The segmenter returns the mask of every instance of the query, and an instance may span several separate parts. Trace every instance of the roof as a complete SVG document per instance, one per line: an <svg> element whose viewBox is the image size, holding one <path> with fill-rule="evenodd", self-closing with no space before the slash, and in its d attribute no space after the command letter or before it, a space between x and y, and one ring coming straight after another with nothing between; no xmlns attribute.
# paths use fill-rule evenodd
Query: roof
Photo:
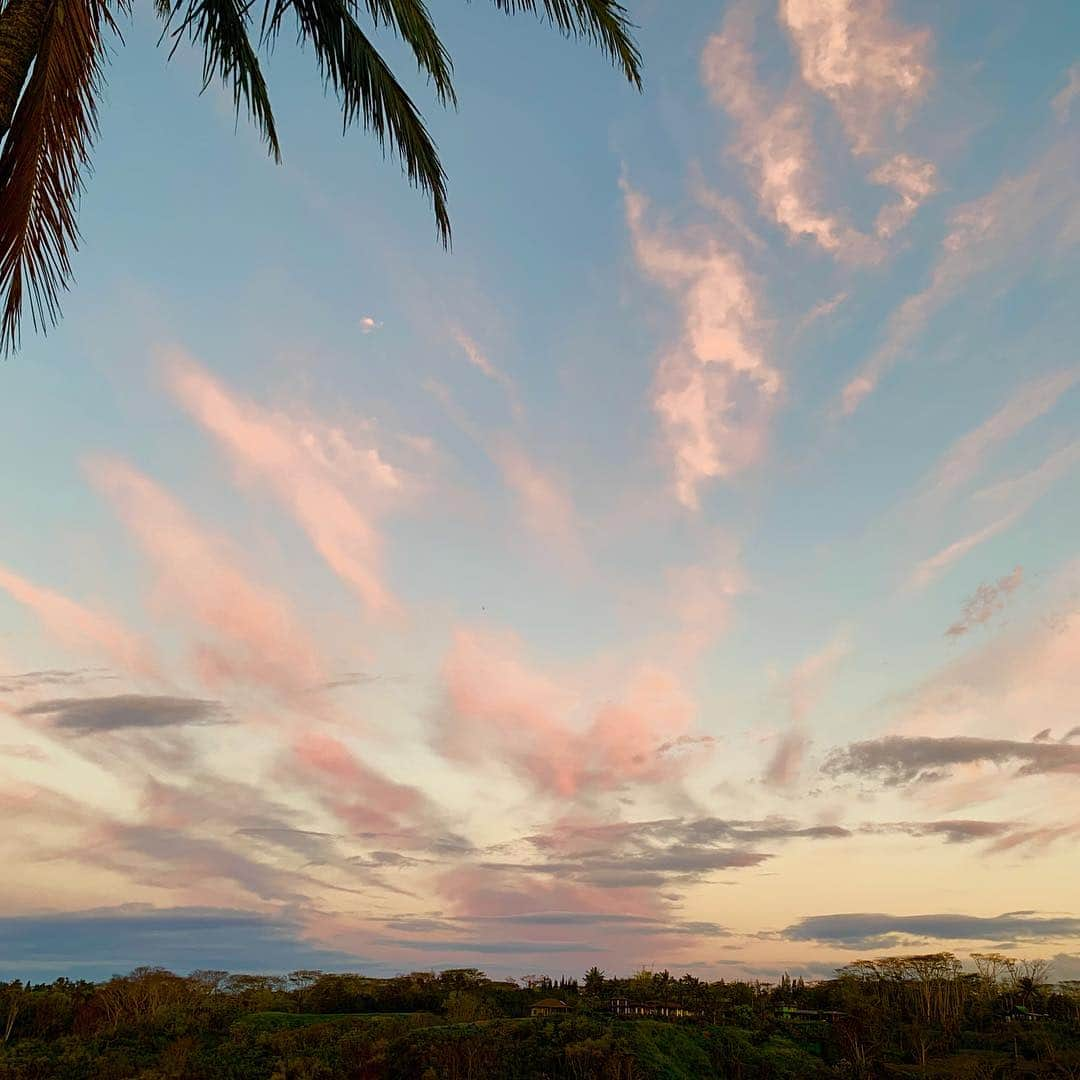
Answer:
<svg viewBox="0 0 1080 1080"><path fill-rule="evenodd" d="M548 998L535 1003L533 1007L561 1008L570 1009L569 1005L561 1000Z"/></svg>

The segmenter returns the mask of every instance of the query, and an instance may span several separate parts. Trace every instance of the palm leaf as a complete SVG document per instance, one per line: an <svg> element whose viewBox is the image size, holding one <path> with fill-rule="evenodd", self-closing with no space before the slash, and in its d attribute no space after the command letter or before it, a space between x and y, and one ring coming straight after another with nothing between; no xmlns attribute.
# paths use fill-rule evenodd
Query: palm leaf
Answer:
<svg viewBox="0 0 1080 1080"><path fill-rule="evenodd" d="M633 37L633 26L629 20L626 10L617 0L493 0L497 8L507 13L529 12L543 15L564 34L583 37L600 46L613 62L621 68L628 80L640 90L642 86L640 53Z"/></svg>
<svg viewBox="0 0 1080 1080"><path fill-rule="evenodd" d="M453 66L448 54L439 37L423 0L364 0L372 19L377 26L381 23L391 26L410 47L421 70L427 73L431 79L441 103L456 104L456 96L451 82Z"/></svg>
<svg viewBox="0 0 1080 1080"><path fill-rule="evenodd" d="M290 8L296 13L301 41L311 41L327 83L333 87L341 102L345 127L358 120L397 154L410 181L430 196L440 237L445 245L450 243L450 225L447 204L446 177L433 142L415 105L353 18L347 0L275 0L267 22L268 36L276 35L286 10Z"/></svg>
<svg viewBox="0 0 1080 1080"><path fill-rule="evenodd" d="M0 322L0 351L7 353L18 346L23 305L28 304L36 330L55 323L59 314L59 297L71 277L70 253L77 248L76 204L83 187L83 174L97 129L96 98L101 82L103 56L102 21L110 21L99 0L55 0L48 14L34 68L22 94L0 156L0 296L4 305Z"/></svg>
<svg viewBox="0 0 1080 1080"><path fill-rule="evenodd" d="M170 57L174 53L183 34L187 32L191 40L203 46L203 90L207 88L216 76L232 89L235 109L239 112L242 98L246 101L249 114L257 124L275 161L281 161L280 148L267 87L255 52L248 35L249 5L235 0L189 0L181 22L173 32L175 40ZM166 30L180 7L170 8L169 0L156 0L159 12L166 20Z"/></svg>

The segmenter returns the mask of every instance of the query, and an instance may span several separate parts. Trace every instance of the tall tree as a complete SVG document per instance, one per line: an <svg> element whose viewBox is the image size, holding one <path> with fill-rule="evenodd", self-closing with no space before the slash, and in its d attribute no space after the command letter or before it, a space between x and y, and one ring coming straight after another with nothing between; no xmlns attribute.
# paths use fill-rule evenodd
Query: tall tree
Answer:
<svg viewBox="0 0 1080 1080"><path fill-rule="evenodd" d="M58 320L60 295L71 279L70 258L78 243L76 210L97 129L97 106L108 34L117 30L116 17L127 12L130 0L0 0L0 285L0 353L18 346L22 313L28 306L35 328L44 329ZM446 175L419 110L380 55L358 20L389 29L406 43L440 103L454 105L453 66L423 0L264 0L256 28L254 0L153 0L174 52L185 39L203 51L203 88L218 78L231 90L238 112L243 103L276 162L281 160L279 137L257 52L272 47L287 18L294 21L299 44L311 44L324 80L337 94L345 127L358 122L397 156L410 182L430 197L440 240L450 244ZM492 0L496 8L508 14L524 12L542 16L565 35L584 38L600 48L634 86L641 87L640 58L625 8L616 0Z"/></svg>

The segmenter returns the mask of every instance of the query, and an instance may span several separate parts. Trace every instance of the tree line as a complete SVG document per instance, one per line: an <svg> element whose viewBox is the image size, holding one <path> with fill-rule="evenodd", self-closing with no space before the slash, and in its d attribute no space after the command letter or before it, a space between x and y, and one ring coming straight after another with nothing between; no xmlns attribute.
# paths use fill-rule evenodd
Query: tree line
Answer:
<svg viewBox="0 0 1080 1080"><path fill-rule="evenodd" d="M158 968L141 968L99 983L61 978L49 983L0 982L0 1080L218 1080L330 1080L335 1077L362 1080L550 1080L685 1080L828 1077L865 1078L913 1076L931 1078L1059 1077L1080 1080L1080 982L1052 982L1047 964L994 953L975 953L968 964L946 952L855 961L823 981L783 977L777 983L702 979L690 973L642 970L628 977L612 977L594 966L579 979L532 975L513 980L492 979L474 967L404 974L389 978L301 969L282 976L206 970L180 975ZM615 1001L677 1004L692 1015L674 1021L620 1018L612 1008ZM570 1007L559 1016L532 1017L531 1007L553 997Z"/></svg>

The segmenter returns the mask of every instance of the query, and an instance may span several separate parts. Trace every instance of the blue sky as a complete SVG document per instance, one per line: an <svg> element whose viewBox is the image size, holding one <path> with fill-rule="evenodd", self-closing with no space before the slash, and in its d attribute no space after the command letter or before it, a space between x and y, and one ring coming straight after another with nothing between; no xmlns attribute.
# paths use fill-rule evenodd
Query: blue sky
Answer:
<svg viewBox="0 0 1080 1080"><path fill-rule="evenodd" d="M3 840L19 873L0 887L0 913L46 947L54 917L70 929L72 966L89 964L82 926L115 907L109 932L145 943L147 919L250 917L250 968L264 956L262 936L380 971L470 962L509 974L655 963L715 975L845 963L851 948L978 947L1003 912L1027 911L1010 947L1075 967L1080 697L1078 246L1080 239L1080 10L1068 5L784 2L632 4L647 77L639 96L589 47L473 2L440 13L461 107L444 113L392 40L385 48L423 107L449 173L454 250L441 250L427 206L361 131L346 135L308 56L283 35L267 69L286 161L276 168L220 87L199 95L200 61L183 45L169 64L149 9L138 11L110 65L100 140L81 212L83 243L61 325L2 365L0 452L10 464L0 534L0 796L19 826ZM52 945L15 960L36 973L64 963Z"/></svg>

